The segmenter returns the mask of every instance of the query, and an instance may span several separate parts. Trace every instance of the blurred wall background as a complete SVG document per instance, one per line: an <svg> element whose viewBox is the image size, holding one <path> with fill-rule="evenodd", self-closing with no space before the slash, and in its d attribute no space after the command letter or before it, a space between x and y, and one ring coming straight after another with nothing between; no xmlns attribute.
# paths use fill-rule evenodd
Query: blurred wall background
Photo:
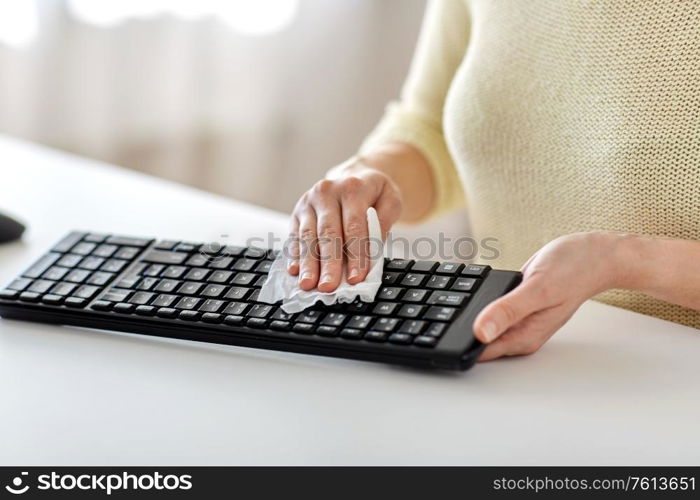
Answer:
<svg viewBox="0 0 700 500"><path fill-rule="evenodd" d="M396 97L411 60L425 0L0 0L0 133L9 134L178 181L279 210L290 211L299 195L330 167L351 155L379 118L387 101Z"/></svg>

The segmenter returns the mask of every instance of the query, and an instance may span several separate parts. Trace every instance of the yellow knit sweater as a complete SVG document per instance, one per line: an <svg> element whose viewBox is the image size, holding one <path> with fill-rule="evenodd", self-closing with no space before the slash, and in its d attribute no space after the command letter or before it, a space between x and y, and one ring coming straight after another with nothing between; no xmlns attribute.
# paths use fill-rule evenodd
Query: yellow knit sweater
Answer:
<svg viewBox="0 0 700 500"><path fill-rule="evenodd" d="M383 141L403 141L418 147L433 166L438 198L435 214L467 202L476 236L499 238L500 257L491 266L518 269L532 253L557 236L580 231L609 230L700 240L700 0L432 0L429 4L412 67L399 101L388 106L386 115L362 147L364 151ZM700 328L700 313L627 291L614 290L597 297L604 302Z"/></svg>

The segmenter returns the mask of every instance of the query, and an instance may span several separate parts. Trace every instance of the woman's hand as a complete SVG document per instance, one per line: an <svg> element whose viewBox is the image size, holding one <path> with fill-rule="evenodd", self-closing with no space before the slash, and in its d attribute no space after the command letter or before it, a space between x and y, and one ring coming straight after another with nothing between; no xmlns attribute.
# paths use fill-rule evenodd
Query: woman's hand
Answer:
<svg viewBox="0 0 700 500"><path fill-rule="evenodd" d="M474 323L475 335L482 342L488 345L480 357L480 362L506 356L533 354L567 321L584 301L605 290L619 285L624 266L620 265L619 246L626 236L617 233L591 232L564 236L550 242L531 257L521 270L523 274L523 281L516 289L487 306L479 315Z"/></svg>
<svg viewBox="0 0 700 500"><path fill-rule="evenodd" d="M366 213L369 206L376 209L384 237L401 215L402 204L399 190L390 177L378 170L365 165L361 160L351 160L330 171L327 178L318 182L300 198L293 212L288 251L288 272L299 277L299 287L305 291L317 287L320 292L332 292L340 285L344 259L347 260L346 279L352 285L365 279L369 269L369 238Z"/></svg>

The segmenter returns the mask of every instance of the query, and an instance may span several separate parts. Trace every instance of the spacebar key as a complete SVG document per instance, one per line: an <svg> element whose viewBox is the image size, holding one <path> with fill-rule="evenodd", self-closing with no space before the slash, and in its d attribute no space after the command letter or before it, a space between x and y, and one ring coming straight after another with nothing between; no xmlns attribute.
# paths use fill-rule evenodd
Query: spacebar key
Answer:
<svg viewBox="0 0 700 500"><path fill-rule="evenodd" d="M183 252L175 252L156 250L152 250L142 257L141 261L163 264L169 264L174 265L181 264L189 255Z"/></svg>

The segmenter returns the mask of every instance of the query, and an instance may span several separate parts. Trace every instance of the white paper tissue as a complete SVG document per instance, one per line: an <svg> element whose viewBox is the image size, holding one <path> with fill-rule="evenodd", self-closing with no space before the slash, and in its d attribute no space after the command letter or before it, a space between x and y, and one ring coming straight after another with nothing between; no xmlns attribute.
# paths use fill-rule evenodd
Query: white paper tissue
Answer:
<svg viewBox="0 0 700 500"><path fill-rule="evenodd" d="M303 310L320 301L327 305L351 302L358 298L367 302L373 301L382 281L383 268L384 262L381 230L376 210L371 207L367 211L367 218L370 242L371 267L365 280L354 285L347 283L344 268L341 283L335 291L328 293L320 292L316 289L308 291L301 290L298 285L298 277L290 275L287 270L287 258L282 251L273 263L257 300L268 303L275 303L282 300L282 309L286 312L292 314Z"/></svg>

